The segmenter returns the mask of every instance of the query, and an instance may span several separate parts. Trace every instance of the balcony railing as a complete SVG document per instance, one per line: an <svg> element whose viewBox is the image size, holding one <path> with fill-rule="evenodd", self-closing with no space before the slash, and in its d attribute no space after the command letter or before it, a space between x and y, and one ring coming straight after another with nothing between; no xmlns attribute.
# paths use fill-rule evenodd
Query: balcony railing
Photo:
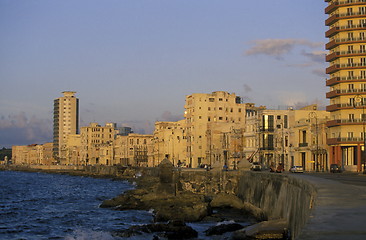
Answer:
<svg viewBox="0 0 366 240"><path fill-rule="evenodd" d="M352 13L335 14L331 16L325 21L325 25L328 26L329 26L335 22L340 19L347 18L365 17L366 15L366 13L364 12L350 12Z"/></svg>
<svg viewBox="0 0 366 240"><path fill-rule="evenodd" d="M334 90L330 92L326 93L326 97L328 98L332 98L340 95L346 95L353 94L366 93L366 89L340 89L338 90Z"/></svg>
<svg viewBox="0 0 366 240"><path fill-rule="evenodd" d="M343 1L338 1L334 2L325 8L325 14L328 14L332 12L338 7L352 5L356 5L361 4L366 2L366 0L345 0Z"/></svg>
<svg viewBox="0 0 366 240"><path fill-rule="evenodd" d="M359 144L363 143L364 139L360 137L352 137L348 138L328 138L327 140L327 144L330 145L343 144L341 143L350 144Z"/></svg>
<svg viewBox="0 0 366 240"><path fill-rule="evenodd" d="M334 35L339 31L344 30L362 30L366 29L366 24L354 24L352 25L338 26L331 28L327 31L326 30L325 36L328 38Z"/></svg>
<svg viewBox="0 0 366 240"><path fill-rule="evenodd" d="M355 43L364 42L366 39L362 37L358 38L343 38L335 39L326 44L326 49L329 50L339 45L340 44L344 44Z"/></svg>
<svg viewBox="0 0 366 240"><path fill-rule="evenodd" d="M326 110L330 112L335 111L342 109L349 109L354 107L353 105L346 103L344 104L335 104L326 106Z"/></svg>
<svg viewBox="0 0 366 240"><path fill-rule="evenodd" d="M299 143L299 147L307 147L308 145L308 143Z"/></svg>
<svg viewBox="0 0 366 240"><path fill-rule="evenodd" d="M366 76L356 76L352 77L336 77L326 80L326 86L331 86L339 83L346 82L351 82L366 81Z"/></svg>
<svg viewBox="0 0 366 240"><path fill-rule="evenodd" d="M330 62L340 57L348 57L353 56L366 55L366 51L362 50L356 50L354 51L346 51L334 52L326 56L326 61L329 62Z"/></svg>
<svg viewBox="0 0 366 240"><path fill-rule="evenodd" d="M342 69L346 69L350 68L351 69L358 68L362 68L366 67L366 63L350 63L348 64L335 64L327 68L326 69L326 73L329 74L330 74Z"/></svg>
<svg viewBox="0 0 366 240"><path fill-rule="evenodd" d="M327 121L326 125L328 126L326 127L331 127L343 125L359 125L365 123L366 123L366 118L365 120L361 119L339 119L335 120Z"/></svg>

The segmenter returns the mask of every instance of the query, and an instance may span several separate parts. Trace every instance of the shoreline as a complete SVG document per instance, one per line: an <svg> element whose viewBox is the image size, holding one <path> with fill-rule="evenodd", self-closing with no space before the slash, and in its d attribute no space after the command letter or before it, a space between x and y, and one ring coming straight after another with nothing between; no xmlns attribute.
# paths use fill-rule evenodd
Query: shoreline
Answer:
<svg viewBox="0 0 366 240"><path fill-rule="evenodd" d="M120 180L126 180L130 182L136 182L135 188L127 191L111 199L103 201L100 207L111 208L118 210L149 210L154 209L154 223L147 227L155 229L159 226L158 230L171 231L186 231L186 223L195 222L211 222L219 228L222 234L229 232L237 239L248 239L248 234L253 239L266 239L263 235L273 236L269 239L289 239L288 222L282 218L269 220L267 213L255 206L240 199L235 193L238 182L239 172L207 171L181 171L171 168L167 171L162 168L138 168L95 166L88 166L83 169L42 169L35 166L0 166L0 170L8 170L30 172L41 172L53 174L62 174L74 176L83 176L97 178L106 178ZM140 234L145 231L152 231L145 229L132 229L130 233L123 232L119 234ZM250 226L234 226L239 229L234 229L231 220L238 222L248 222ZM160 224L165 222L164 226Z"/></svg>

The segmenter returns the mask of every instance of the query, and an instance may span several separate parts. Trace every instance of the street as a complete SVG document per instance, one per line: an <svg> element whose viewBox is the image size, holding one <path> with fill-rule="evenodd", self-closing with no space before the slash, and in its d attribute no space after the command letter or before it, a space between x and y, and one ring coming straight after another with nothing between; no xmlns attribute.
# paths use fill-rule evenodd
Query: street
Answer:
<svg viewBox="0 0 366 240"><path fill-rule="evenodd" d="M308 175L336 181L346 184L361 186L366 186L366 174L358 173L352 173L347 172L339 173L324 173L321 172L317 173L305 173L303 174Z"/></svg>

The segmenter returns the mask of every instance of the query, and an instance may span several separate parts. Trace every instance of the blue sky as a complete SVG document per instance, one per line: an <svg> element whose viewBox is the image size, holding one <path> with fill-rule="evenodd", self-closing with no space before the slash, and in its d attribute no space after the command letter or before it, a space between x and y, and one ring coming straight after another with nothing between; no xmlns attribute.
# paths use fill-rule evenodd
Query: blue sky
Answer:
<svg viewBox="0 0 366 240"><path fill-rule="evenodd" d="M115 122L121 125L132 127L136 132L151 133L156 120L166 121L182 119L185 96L194 93L209 93L215 91L225 91L236 93L246 101L276 109L280 106L300 106L306 104L317 103L326 106L326 99L324 49L326 28L324 24L326 2L317 0L273 0L255 1L230 0L78 0L0 0L0 147L36 143L41 144L52 140L52 121L53 99L60 97L62 91L75 90L80 101L81 127L93 122Z"/></svg>

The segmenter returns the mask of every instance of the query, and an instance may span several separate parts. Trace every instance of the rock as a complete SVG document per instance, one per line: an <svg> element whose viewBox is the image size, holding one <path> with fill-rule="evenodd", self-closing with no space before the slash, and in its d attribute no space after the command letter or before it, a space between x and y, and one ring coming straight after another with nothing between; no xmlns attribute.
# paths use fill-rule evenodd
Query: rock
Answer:
<svg viewBox="0 0 366 240"><path fill-rule="evenodd" d="M180 220L190 222L200 221L201 220L208 215L208 203L205 202L203 196L198 195L191 193L186 192L178 195L165 198L155 202L153 207L155 215L155 221Z"/></svg>
<svg viewBox="0 0 366 240"><path fill-rule="evenodd" d="M243 210L248 213L252 216L258 221L263 221L268 220L268 217L264 210L261 210L263 209L257 207L250 203L244 202L243 205Z"/></svg>
<svg viewBox="0 0 366 240"><path fill-rule="evenodd" d="M229 207L238 209L242 209L243 207L243 203L241 199L234 195L233 194L219 193L213 197L213 199L210 204L212 208L222 208Z"/></svg>
<svg viewBox="0 0 366 240"><path fill-rule="evenodd" d="M119 237L128 238L136 235L140 235L144 233L163 233L161 236L170 239L188 239L195 238L199 235L195 230L181 221L171 221L167 223L159 223L143 225L139 225L130 227L131 228L113 234Z"/></svg>
<svg viewBox="0 0 366 240"><path fill-rule="evenodd" d="M209 205L213 208L233 208L237 209L254 217L256 220L261 221L267 220L267 214L261 209L257 207L252 204L244 202L238 197L232 194L220 193L213 197L213 199Z"/></svg>
<svg viewBox="0 0 366 240"><path fill-rule="evenodd" d="M286 220L284 219L278 219L276 220L264 221L245 228L241 230L236 231L232 236L231 240L253 239L290 239L288 228L288 224Z"/></svg>
<svg viewBox="0 0 366 240"><path fill-rule="evenodd" d="M210 228L205 231L206 235L206 236L217 235L221 235L227 232L231 232L236 231L243 228L245 226L241 226L243 225L236 223L233 222L229 223L221 223L215 226L210 227Z"/></svg>

